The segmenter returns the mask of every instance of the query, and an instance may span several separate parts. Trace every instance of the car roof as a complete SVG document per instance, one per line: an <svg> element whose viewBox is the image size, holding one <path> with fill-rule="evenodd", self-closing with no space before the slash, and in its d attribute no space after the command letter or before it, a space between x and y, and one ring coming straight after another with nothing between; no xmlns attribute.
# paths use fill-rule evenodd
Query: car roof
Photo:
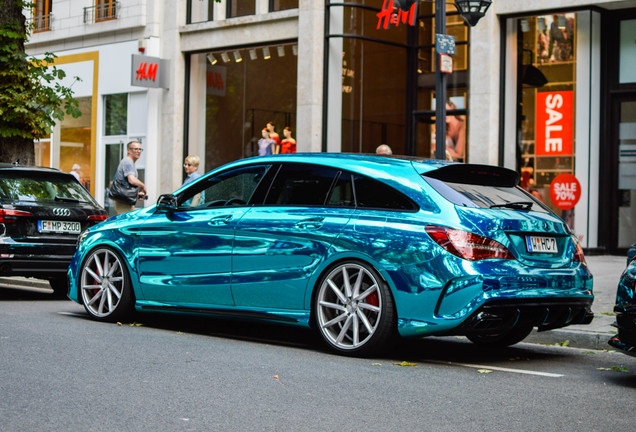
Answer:
<svg viewBox="0 0 636 432"><path fill-rule="evenodd" d="M371 167L400 170L405 168L414 169L421 174L451 164L455 164L455 162L444 161L433 159L426 159L417 157L396 155L385 155L350 153L315 153L293 153L263 156L258 156L240 161L252 163L256 161L260 161L269 163L276 162L289 162L323 164L344 169L367 168Z"/></svg>
<svg viewBox="0 0 636 432"><path fill-rule="evenodd" d="M54 174L69 174L62 171L56 168L22 165L15 163L0 163L0 171L23 172L53 173Z"/></svg>

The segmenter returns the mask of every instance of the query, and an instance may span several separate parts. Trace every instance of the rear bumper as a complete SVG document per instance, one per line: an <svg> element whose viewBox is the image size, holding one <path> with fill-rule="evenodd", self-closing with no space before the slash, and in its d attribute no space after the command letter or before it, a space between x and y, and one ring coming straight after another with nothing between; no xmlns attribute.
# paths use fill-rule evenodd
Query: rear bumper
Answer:
<svg viewBox="0 0 636 432"><path fill-rule="evenodd" d="M622 352L629 355L636 356L636 306L625 308L617 306L614 310L616 313L616 326L618 329L618 334L610 339L608 342L611 346L618 349Z"/></svg>
<svg viewBox="0 0 636 432"><path fill-rule="evenodd" d="M45 278L62 276L66 273L75 250L75 244L62 244L58 243L46 244L21 244L14 243L10 244L0 244L0 276L19 276Z"/></svg>
<svg viewBox="0 0 636 432"><path fill-rule="evenodd" d="M520 323L530 324L539 331L545 331L572 325L591 323L594 315L591 311L592 299L570 298L561 298L557 299L528 299L506 300L495 300L487 302L471 315L458 329L458 334L494 334L505 333Z"/></svg>

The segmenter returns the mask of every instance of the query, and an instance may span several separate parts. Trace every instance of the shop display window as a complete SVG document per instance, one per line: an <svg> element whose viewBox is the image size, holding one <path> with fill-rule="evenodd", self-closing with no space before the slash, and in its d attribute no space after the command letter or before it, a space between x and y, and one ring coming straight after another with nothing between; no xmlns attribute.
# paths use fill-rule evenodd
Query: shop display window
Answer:
<svg viewBox="0 0 636 432"><path fill-rule="evenodd" d="M576 13L554 13L553 14L527 17L518 20L518 38L517 42L518 54L518 111L517 120L519 141L517 162L521 177L521 186L543 201L565 220L573 228L573 209L564 210L556 207L550 198L550 187L553 180L560 174L575 174L575 137L576 43Z"/></svg>
<svg viewBox="0 0 636 432"><path fill-rule="evenodd" d="M266 46L250 47L238 50L226 51L218 51L193 55L192 63L204 67L205 100L201 102L205 104L205 118L200 120L205 124L205 153L204 164L206 171L237 159L258 155L258 140L262 138L262 131L270 121L274 124L274 129L280 140L284 139L284 127L291 127L292 137L296 139L297 51L296 42Z"/></svg>
<svg viewBox="0 0 636 432"><path fill-rule="evenodd" d="M359 0L329 7L328 12L333 18L329 30L331 39L342 37L342 77L329 76L329 82L341 78L342 82L341 96L333 94L334 84L330 84L329 103L341 103L342 112L341 137L341 152L373 153L380 144L389 144L394 154L407 154L430 158L434 153L435 117L435 12L433 3L419 2L416 20L405 12L398 11L390 0ZM453 73L447 76L447 102L460 112L446 119L454 125L449 130L457 132L454 126L461 125L461 144L457 145L457 137L451 147L462 147L461 154L455 154L454 160L466 161L467 149L466 140L468 76L468 28L451 3L447 7L447 34L454 36L456 43L456 53L453 57ZM336 53L330 53L329 58L334 61ZM330 123L329 128L337 127Z"/></svg>

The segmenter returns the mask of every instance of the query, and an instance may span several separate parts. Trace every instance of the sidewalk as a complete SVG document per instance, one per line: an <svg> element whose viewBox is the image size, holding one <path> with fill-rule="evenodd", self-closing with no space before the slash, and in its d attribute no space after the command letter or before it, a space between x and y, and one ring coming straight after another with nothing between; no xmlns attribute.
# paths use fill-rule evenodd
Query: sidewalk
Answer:
<svg viewBox="0 0 636 432"><path fill-rule="evenodd" d="M618 256L603 255L599 256L586 256L586 260L594 279L593 289L595 297L592 309L595 315L591 324L569 326L564 328L542 332L533 331L523 342L549 344L566 343L571 347L595 349L609 349L610 347L607 342L611 335L616 333L616 329L610 325L615 321L613 310L618 282L622 273L626 266L626 256Z"/></svg>

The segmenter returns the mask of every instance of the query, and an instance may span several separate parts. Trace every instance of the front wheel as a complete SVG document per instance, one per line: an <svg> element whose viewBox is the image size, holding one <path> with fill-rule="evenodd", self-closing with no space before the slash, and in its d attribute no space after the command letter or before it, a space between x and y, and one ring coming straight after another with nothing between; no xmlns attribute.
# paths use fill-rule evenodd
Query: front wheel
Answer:
<svg viewBox="0 0 636 432"><path fill-rule="evenodd" d="M110 248L100 247L91 252L82 265L80 276L80 289L82 301L87 312L94 318L101 321L115 322L131 314L134 300L129 276L123 260Z"/></svg>
<svg viewBox="0 0 636 432"><path fill-rule="evenodd" d="M395 308L392 296L388 287L379 274L371 267L364 263L356 261L341 262L327 272L317 286L318 290L313 305L316 322L320 335L330 348L339 353L357 356L368 355L385 348L394 334L395 326Z"/></svg>

